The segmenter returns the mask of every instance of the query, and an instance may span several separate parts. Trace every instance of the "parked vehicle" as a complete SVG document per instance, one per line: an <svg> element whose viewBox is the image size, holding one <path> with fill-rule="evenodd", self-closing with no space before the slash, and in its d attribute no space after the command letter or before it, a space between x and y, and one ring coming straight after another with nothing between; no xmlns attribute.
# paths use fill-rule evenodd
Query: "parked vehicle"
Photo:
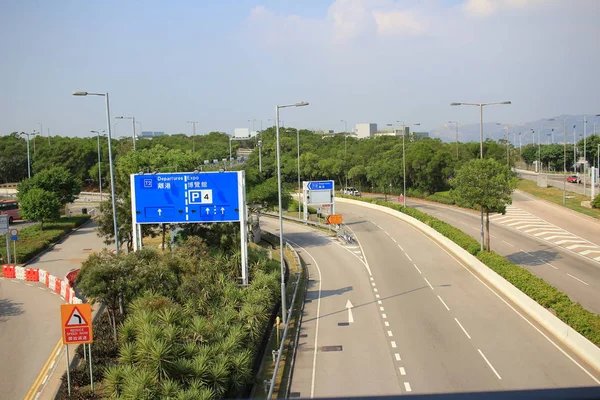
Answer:
<svg viewBox="0 0 600 400"><path fill-rule="evenodd" d="M347 187L342 189L341 193L346 195L357 196L361 196L360 191L353 187Z"/></svg>
<svg viewBox="0 0 600 400"><path fill-rule="evenodd" d="M571 175L566 177L567 181L567 182L574 183L581 183L581 180L579 176L577 175Z"/></svg>
<svg viewBox="0 0 600 400"><path fill-rule="evenodd" d="M18 202L15 200L2 200L0 203L0 215L9 215L9 224L12 224L14 220L18 220L22 218L21 217L19 211Z"/></svg>

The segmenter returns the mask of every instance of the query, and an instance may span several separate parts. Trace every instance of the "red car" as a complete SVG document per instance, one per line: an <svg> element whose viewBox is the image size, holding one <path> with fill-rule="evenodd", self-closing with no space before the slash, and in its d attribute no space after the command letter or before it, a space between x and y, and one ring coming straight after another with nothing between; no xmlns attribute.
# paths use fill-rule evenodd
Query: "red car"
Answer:
<svg viewBox="0 0 600 400"><path fill-rule="evenodd" d="M574 183L581 183L581 179L576 175L571 175L566 178L567 180L567 182Z"/></svg>

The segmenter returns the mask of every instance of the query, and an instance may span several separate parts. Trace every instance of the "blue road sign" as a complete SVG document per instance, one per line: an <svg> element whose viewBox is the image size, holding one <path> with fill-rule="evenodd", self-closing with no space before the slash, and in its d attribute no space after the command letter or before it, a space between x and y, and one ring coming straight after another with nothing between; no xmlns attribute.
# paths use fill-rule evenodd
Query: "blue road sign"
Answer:
<svg viewBox="0 0 600 400"><path fill-rule="evenodd" d="M309 181L307 186L309 190L332 190L333 188L333 181L311 181L310 183Z"/></svg>
<svg viewBox="0 0 600 400"><path fill-rule="evenodd" d="M146 223L231 222L240 222L239 192L241 175L237 172L201 172L199 173L182 173L134 175L134 206L136 223L142 224Z"/></svg>
<svg viewBox="0 0 600 400"><path fill-rule="evenodd" d="M18 236L11 236L11 240L16 241L18 240Z"/></svg>

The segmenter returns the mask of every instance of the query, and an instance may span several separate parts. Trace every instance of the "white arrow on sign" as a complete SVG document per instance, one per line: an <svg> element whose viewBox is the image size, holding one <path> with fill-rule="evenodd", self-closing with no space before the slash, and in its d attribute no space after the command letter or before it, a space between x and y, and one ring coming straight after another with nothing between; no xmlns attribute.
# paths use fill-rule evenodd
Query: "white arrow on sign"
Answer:
<svg viewBox="0 0 600 400"><path fill-rule="evenodd" d="M157 211L159 216L161 216L162 213L162 209L159 208Z"/></svg>
<svg viewBox="0 0 600 400"><path fill-rule="evenodd" d="M221 207L221 212L223 216L225 210L224 207Z"/></svg>
<svg viewBox="0 0 600 400"><path fill-rule="evenodd" d="M210 214L210 210L207 206L206 210L206 214L209 215Z"/></svg>
<svg viewBox="0 0 600 400"><path fill-rule="evenodd" d="M345 307L347 308L348 312L348 321L349 323L353 323L354 321L351 309L353 308L353 307L352 303L348 300Z"/></svg>

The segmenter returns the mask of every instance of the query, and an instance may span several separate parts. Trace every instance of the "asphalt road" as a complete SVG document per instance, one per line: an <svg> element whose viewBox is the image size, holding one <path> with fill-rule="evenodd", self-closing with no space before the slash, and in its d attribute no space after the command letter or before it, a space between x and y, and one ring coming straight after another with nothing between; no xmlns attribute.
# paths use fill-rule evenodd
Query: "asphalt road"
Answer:
<svg viewBox="0 0 600 400"><path fill-rule="evenodd" d="M404 378L395 367L393 354L389 351L387 335L379 316L377 300L373 294L368 272L358 246L347 247L332 239L328 235L297 224L284 223L284 237L291 242L308 266L310 276L291 390L291 397L340 397L401 394ZM278 220L262 217L261 228L278 235ZM353 306L351 321L346 306L349 300Z"/></svg>
<svg viewBox="0 0 600 400"><path fill-rule="evenodd" d="M516 204L540 214L540 210L547 210L548 221L515 206L509 207L506 216L498 215L490 216L491 249L514 263L520 265L564 292L573 300L579 302L590 311L600 314L600 262L594 258L600 257L600 248L597 244L600 231L600 224L594 221L548 205L544 202L515 193ZM408 205L455 226L479 241L480 237L480 213L430 202L409 200ZM563 228L568 228L585 236L579 236ZM561 227L552 224L547 221L561 222Z"/></svg>
<svg viewBox="0 0 600 400"><path fill-rule="evenodd" d="M383 303L378 313L387 333L390 352L400 355L395 367L402 368L413 392L420 393L570 387L600 384L598 373L587 367L549 337L534 323L481 281L437 244L409 225L386 214L358 206L339 203L337 207L361 244L372 273L373 295L379 294Z"/></svg>
<svg viewBox="0 0 600 400"><path fill-rule="evenodd" d="M54 294L42 285L9 279L0 278L0 352L2 359L0 366L0 399L23 399L58 342L61 335L60 326L60 304L65 303L58 295Z"/></svg>

